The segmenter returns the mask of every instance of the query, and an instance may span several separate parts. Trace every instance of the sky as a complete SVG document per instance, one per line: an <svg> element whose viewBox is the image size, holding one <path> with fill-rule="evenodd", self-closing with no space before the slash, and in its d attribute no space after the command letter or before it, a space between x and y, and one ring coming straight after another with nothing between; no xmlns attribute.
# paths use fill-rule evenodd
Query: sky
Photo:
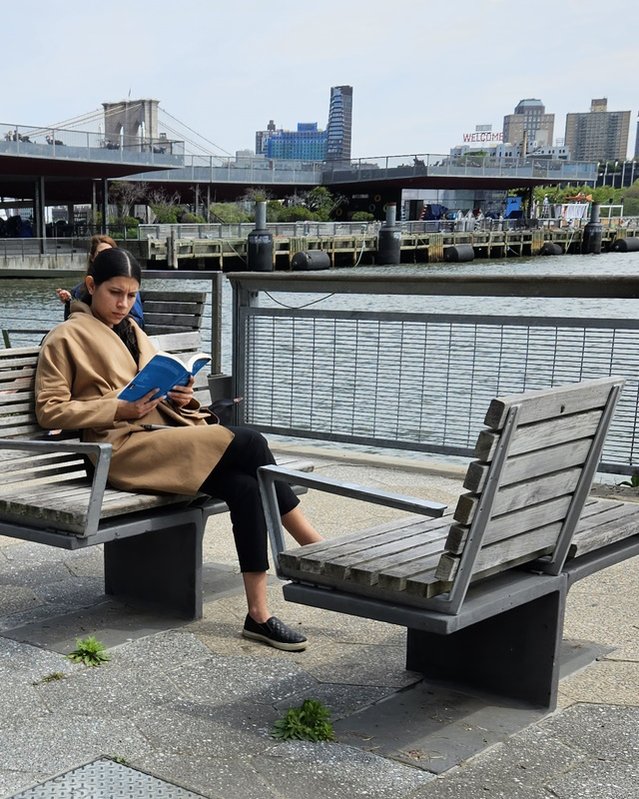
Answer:
<svg viewBox="0 0 639 799"><path fill-rule="evenodd" d="M0 101L0 123L47 127L101 108L101 102L152 97L160 101L160 108L207 139L211 153L230 153L255 147L255 133L273 119L278 127L295 130L297 122L318 122L321 129L326 126L331 85L353 85L353 157L447 152L480 124L491 124L496 132L522 98L538 98L555 117L554 138L564 138L565 113L589 111L591 98L608 97L608 111L631 110L629 153L632 157L639 104L639 54L634 35L639 23L639 5L631 0L537 0L523 3L516 0L320 0L312 3L301 0L207 0L112 0L108 2L32 0L2 4L0 19L4 79Z"/></svg>

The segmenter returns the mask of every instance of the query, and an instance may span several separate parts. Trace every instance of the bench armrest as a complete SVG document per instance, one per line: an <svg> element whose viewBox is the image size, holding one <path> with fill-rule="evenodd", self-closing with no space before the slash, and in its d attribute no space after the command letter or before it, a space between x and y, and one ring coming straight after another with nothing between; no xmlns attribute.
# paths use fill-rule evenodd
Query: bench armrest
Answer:
<svg viewBox="0 0 639 799"><path fill-rule="evenodd" d="M258 468L258 479L270 542L275 561L276 570L279 576L279 553L285 550L283 530L274 485L277 480L291 485L297 485L401 510L436 518L441 517L448 506L441 503L393 493L297 471L274 465L269 465Z"/></svg>
<svg viewBox="0 0 639 799"><path fill-rule="evenodd" d="M87 507L85 529L83 535L88 536L93 534L97 531L99 524L103 497L106 486L112 451L112 444L104 444L64 440L60 441L43 441L8 439L0 439L0 451L7 450L14 450L36 454L61 453L94 456L94 468L91 483L89 502Z"/></svg>

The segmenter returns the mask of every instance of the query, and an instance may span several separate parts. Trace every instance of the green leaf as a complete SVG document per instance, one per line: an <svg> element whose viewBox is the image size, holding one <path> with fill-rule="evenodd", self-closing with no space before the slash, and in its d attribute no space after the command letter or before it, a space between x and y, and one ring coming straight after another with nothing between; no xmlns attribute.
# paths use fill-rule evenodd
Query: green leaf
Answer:
<svg viewBox="0 0 639 799"><path fill-rule="evenodd" d="M76 644L76 649L67 655L66 657L74 662L82 663L87 666L94 667L98 666L110 659L105 647L102 643L98 641L92 635L84 639L77 639Z"/></svg>
<svg viewBox="0 0 639 799"><path fill-rule="evenodd" d="M331 741L336 739L330 719L330 710L317 700L306 699L300 707L287 710L283 718L275 721L272 731L273 737L280 740L290 740Z"/></svg>

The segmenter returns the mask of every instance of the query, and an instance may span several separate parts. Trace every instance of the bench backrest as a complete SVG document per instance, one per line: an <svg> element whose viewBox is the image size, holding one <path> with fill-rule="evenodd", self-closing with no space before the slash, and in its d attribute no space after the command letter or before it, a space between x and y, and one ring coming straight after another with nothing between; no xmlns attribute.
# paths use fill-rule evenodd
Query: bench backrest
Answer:
<svg viewBox="0 0 639 799"><path fill-rule="evenodd" d="M553 575L560 572L599 462L605 438L623 382L620 378L606 378L553 389L508 396L493 400L485 418L486 429L480 433L475 450L476 461L470 464L464 484L468 492L460 497L446 543L446 552L441 556L436 575L441 581L454 581L448 599L451 612L457 612L471 581L541 558L539 569Z"/></svg>
<svg viewBox="0 0 639 799"><path fill-rule="evenodd" d="M145 330L149 336L174 332L187 332L200 331L206 298L206 293L193 291L189 292L166 290L159 291L143 289L141 293L145 324Z"/></svg>
<svg viewBox="0 0 639 799"><path fill-rule="evenodd" d="M44 438L47 434L38 424L35 416L34 395L34 383L39 347L0 349L0 438ZM200 332L174 333L151 337L158 348L177 355L185 360L200 349ZM196 377L195 393L198 399L205 405L209 403L207 370L205 367Z"/></svg>

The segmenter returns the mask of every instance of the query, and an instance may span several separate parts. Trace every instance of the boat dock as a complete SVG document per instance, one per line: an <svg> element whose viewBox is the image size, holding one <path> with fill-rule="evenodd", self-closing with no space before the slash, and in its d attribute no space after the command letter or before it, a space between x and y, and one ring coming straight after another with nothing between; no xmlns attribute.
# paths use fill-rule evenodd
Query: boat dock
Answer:
<svg viewBox="0 0 639 799"><path fill-rule="evenodd" d="M461 245L470 245L474 258L503 258L558 254L577 254L582 252L583 228L516 228L505 230L479 230L471 232L436 232L401 230L400 250L402 263L432 263L460 260L457 256ZM247 237L207 239L187 237L175 238L150 238L126 244L149 266L165 263L170 267L234 269L246 264L248 251ZM331 267L341 267L376 264L378 249L378 232L369 230L363 232L346 232L326 233L315 231L273 235L273 269L291 270L291 261L296 253L322 251L328 254ZM637 237L639 246L639 227L609 227L603 229L602 246L604 250L612 250L617 240Z"/></svg>
<svg viewBox="0 0 639 799"><path fill-rule="evenodd" d="M502 225L470 231L433 229L428 223L399 223L397 229L400 240L400 260L406 264L567 254L583 253L584 226L540 226ZM120 240L120 245L131 250L147 268L234 271L246 269L252 224L230 225L140 225L138 238ZM378 256L380 223L355 224L333 223L298 223L287 225L269 225L273 246L273 270L291 270L293 257L298 253L327 253L322 268L383 264ZM87 242L85 238L31 239L6 239L0 239L0 274L9 277L31 272L62 271L85 271ZM634 218L621 225L604 225L602 232L602 252L617 249L639 250L639 219ZM316 268L310 259L307 269Z"/></svg>

